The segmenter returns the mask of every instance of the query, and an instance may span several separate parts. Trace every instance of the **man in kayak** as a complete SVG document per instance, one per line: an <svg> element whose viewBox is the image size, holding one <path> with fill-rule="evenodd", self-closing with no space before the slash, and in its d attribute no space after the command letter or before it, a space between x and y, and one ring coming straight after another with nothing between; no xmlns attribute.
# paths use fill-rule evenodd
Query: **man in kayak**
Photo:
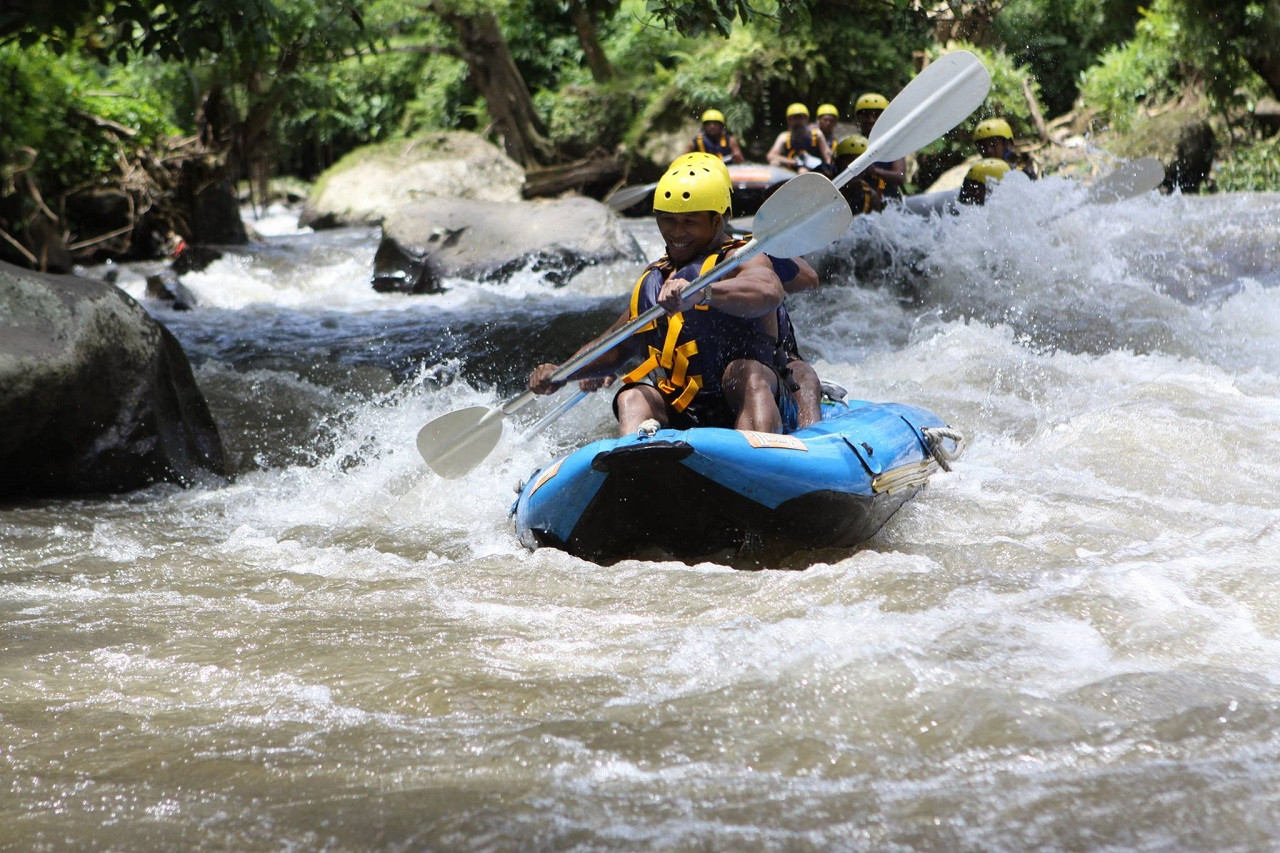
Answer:
<svg viewBox="0 0 1280 853"><path fill-rule="evenodd" d="M906 162L904 157L893 161L876 162L868 170L867 175L870 182L883 198L901 199L906 173ZM863 136L869 139L876 123L883 111L888 108L889 102L883 95L876 93L864 93L855 102L855 119Z"/></svg>
<svg viewBox="0 0 1280 853"><path fill-rule="evenodd" d="M994 118L981 121L975 128L972 138L982 158L996 158L1004 160L1014 169L1021 171L1033 180L1037 177L1034 167L1029 160L1020 157L1014 145L1012 128L1006 120L1001 118Z"/></svg>
<svg viewBox="0 0 1280 853"><path fill-rule="evenodd" d="M630 304L606 335L658 304L667 313L569 378L573 380L610 375L631 358L641 358L640 365L626 374L613 403L621 435L633 434L648 420L679 429L712 426L767 432L796 427L795 402L780 375L786 364L777 365L777 311L784 298L783 286L768 256L759 255L691 297L683 295L685 285L730 256L743 243L727 236L725 216L730 207L729 182L710 164L687 163L670 169L658 183L654 200L655 218L668 252L646 269L632 292ZM558 366L542 363L530 374L529 388L539 394L552 393L562 384L549 381Z"/></svg>
<svg viewBox="0 0 1280 853"><path fill-rule="evenodd" d="M882 196L873 183L869 174L870 166L840 188L841 193L849 204L853 215L883 210L884 205ZM837 175L843 172L856 158L864 153L869 145L867 139L860 134L853 134L840 140L834 151L834 169Z"/></svg>
<svg viewBox="0 0 1280 853"><path fill-rule="evenodd" d="M821 420L821 381L816 372L800 355L794 328L785 302L777 308L775 323L765 322L776 343L774 366L783 365L779 371L782 380L794 395L797 407L797 428L807 426ZM803 258L781 258L767 255L782 284L785 294L789 295L815 289L820 285L817 273ZM727 168L721 160L711 155L695 152L682 155L672 162L668 169L690 164L705 164L722 175L732 192L732 182ZM579 384L585 390L597 390L603 383L591 379ZM727 216L733 216L731 208ZM742 235L745 240L750 235Z"/></svg>
<svg viewBox="0 0 1280 853"><path fill-rule="evenodd" d="M818 130L810 125L808 109L803 103L793 103L787 107L786 116L788 129L779 134L766 156L770 165L792 169L802 174L811 171L819 171L831 163L831 154L825 138Z"/></svg>
<svg viewBox="0 0 1280 853"><path fill-rule="evenodd" d="M702 129L691 141L686 149L686 153L698 152L711 154L734 163L742 163L745 159L736 138L727 132L724 115L717 109L708 109L701 115Z"/></svg>
<svg viewBox="0 0 1280 853"><path fill-rule="evenodd" d="M984 158L972 166L967 173L958 195L958 201L962 204L984 205L986 200L990 183L998 183L1010 170L1010 166L1005 160L998 158Z"/></svg>

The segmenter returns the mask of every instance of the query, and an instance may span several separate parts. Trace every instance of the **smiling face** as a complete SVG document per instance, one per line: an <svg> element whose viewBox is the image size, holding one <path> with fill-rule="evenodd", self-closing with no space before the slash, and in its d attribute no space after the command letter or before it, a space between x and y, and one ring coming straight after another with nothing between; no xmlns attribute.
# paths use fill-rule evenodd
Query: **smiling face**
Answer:
<svg viewBox="0 0 1280 853"><path fill-rule="evenodd" d="M668 258L679 268L695 258L703 250L717 241L723 226L723 219L721 215L707 211L697 211L685 213L657 212L656 217L657 225L666 245Z"/></svg>

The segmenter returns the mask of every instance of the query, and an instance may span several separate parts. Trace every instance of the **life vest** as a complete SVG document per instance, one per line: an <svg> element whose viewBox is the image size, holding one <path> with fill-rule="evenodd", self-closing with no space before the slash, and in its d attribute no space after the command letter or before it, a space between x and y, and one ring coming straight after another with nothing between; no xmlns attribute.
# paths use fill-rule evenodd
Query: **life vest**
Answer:
<svg viewBox="0 0 1280 853"><path fill-rule="evenodd" d="M699 151L723 157L732 153L727 132L722 134L717 138L709 137L705 131L701 131L694 139L694 144Z"/></svg>
<svg viewBox="0 0 1280 853"><path fill-rule="evenodd" d="M796 131L789 131L785 151L785 157L793 159L800 153L809 153L821 160L821 149L819 141L820 131L810 126L807 131L800 133L798 139Z"/></svg>
<svg viewBox="0 0 1280 853"><path fill-rule="evenodd" d="M870 182L880 194L882 198L901 198L901 185L890 183L878 176L870 178ZM884 161L873 163L878 167L888 169L893 167L895 161Z"/></svg>
<svg viewBox="0 0 1280 853"><path fill-rule="evenodd" d="M849 182L840 188L840 192L849 204L851 210L854 215L871 212L878 209L877 191L867 179L858 178ZM881 185L887 183L877 178L874 183Z"/></svg>
<svg viewBox="0 0 1280 853"><path fill-rule="evenodd" d="M742 318L698 304L692 310L658 318L635 332L640 337L642 362L624 377L624 382L636 382L649 375L669 407L676 412L683 412L698 394L721 394L721 377L730 363L740 358L749 358L773 365L775 343L760 319ZM723 260L729 251L746 244L741 240L727 240L720 247L677 270L665 256L647 267L635 285L630 303L630 318L634 319L655 305L663 284L673 275L691 281Z"/></svg>
<svg viewBox="0 0 1280 853"><path fill-rule="evenodd" d="M773 366L780 371L786 370L786 364L793 358L799 357L794 329L785 302L776 309L777 334ZM798 274L800 268L792 258L780 258L765 254L783 285Z"/></svg>

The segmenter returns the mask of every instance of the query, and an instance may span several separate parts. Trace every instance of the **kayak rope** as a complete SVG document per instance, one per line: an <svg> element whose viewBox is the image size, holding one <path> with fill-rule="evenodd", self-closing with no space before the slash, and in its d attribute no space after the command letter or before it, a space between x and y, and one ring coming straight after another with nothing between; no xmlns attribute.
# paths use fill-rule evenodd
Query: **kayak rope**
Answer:
<svg viewBox="0 0 1280 853"><path fill-rule="evenodd" d="M925 438L930 453L943 471L950 472L951 468L950 463L956 459L963 453L966 442L964 435L960 432L947 427L931 427L920 430ZM955 443L954 449L948 449L944 442L949 439Z"/></svg>

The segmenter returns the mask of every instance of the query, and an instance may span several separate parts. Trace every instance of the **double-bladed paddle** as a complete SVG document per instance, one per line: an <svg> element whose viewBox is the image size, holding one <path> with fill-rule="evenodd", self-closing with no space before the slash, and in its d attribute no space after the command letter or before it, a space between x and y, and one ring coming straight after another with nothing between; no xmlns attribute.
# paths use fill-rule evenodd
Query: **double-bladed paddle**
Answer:
<svg viewBox="0 0 1280 853"><path fill-rule="evenodd" d="M690 282L682 291L685 299L695 296L715 281L752 258L766 252L777 257L793 257L820 249L844 234L852 220L850 209L830 180L811 172L784 183L760 208L753 219L754 236L730 257ZM536 398L534 391L527 391L494 408L476 406L447 413L428 422L417 434L417 447L427 465L444 478L462 477L489 454L500 438L504 416L515 412ZM549 378L560 383L665 313L664 308L656 305L562 364Z"/></svg>
<svg viewBox="0 0 1280 853"><path fill-rule="evenodd" d="M963 121L981 105L991 87L990 75L979 59L970 51L957 51L945 55L930 64L899 93L879 117L868 139L868 148L833 180L836 187L843 186L875 162L896 160L933 142Z"/></svg>

